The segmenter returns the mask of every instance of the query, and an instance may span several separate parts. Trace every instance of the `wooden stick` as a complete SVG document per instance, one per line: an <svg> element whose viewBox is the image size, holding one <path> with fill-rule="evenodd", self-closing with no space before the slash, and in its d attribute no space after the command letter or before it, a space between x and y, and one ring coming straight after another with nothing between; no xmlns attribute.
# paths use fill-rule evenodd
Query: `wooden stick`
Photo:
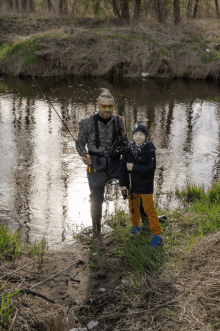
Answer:
<svg viewBox="0 0 220 331"><path fill-rule="evenodd" d="M78 260L66 268L55 274L40 282L31 287L30 290L36 287L50 279L58 275L66 270L70 268L79 262Z"/></svg>
<svg viewBox="0 0 220 331"><path fill-rule="evenodd" d="M50 299L43 295L39 293L32 291L28 289L24 289L26 290L20 290L20 293L32 294L36 296L40 297L52 303L55 303L55 301L51 299Z"/></svg>
<svg viewBox="0 0 220 331"><path fill-rule="evenodd" d="M15 270L12 272L1 277L0 278L1 279L2 279L12 274L17 272L18 271L23 269L32 264L36 262L38 260L34 260L36 261L33 261L26 265L20 268Z"/></svg>

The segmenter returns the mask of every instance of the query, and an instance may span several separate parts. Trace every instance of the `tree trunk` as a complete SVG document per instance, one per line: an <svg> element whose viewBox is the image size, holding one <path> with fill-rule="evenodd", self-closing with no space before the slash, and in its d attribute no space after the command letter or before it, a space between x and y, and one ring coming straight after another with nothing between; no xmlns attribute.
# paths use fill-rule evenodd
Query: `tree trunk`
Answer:
<svg viewBox="0 0 220 331"><path fill-rule="evenodd" d="M27 12L27 0L21 0L21 9L23 13L26 12Z"/></svg>
<svg viewBox="0 0 220 331"><path fill-rule="evenodd" d="M100 11L100 0L92 0L92 5L93 11L95 15L98 15Z"/></svg>
<svg viewBox="0 0 220 331"><path fill-rule="evenodd" d="M195 3L193 14L193 18L196 18L198 8L199 0L196 0Z"/></svg>
<svg viewBox="0 0 220 331"><path fill-rule="evenodd" d="M51 0L47 0L47 8L50 13L52 10L52 5Z"/></svg>
<svg viewBox="0 0 220 331"><path fill-rule="evenodd" d="M128 1L130 0L123 0L121 8L121 17L125 20L129 20L130 17L129 12L129 5Z"/></svg>
<svg viewBox="0 0 220 331"><path fill-rule="evenodd" d="M19 0L15 0L16 11L17 9L18 13L20 9Z"/></svg>
<svg viewBox="0 0 220 331"><path fill-rule="evenodd" d="M62 14L66 14L68 13L68 9L67 0L60 0L59 5L59 13Z"/></svg>
<svg viewBox="0 0 220 331"><path fill-rule="evenodd" d="M219 8L218 4L218 0L215 0L215 4L216 10L217 18L220 18Z"/></svg>
<svg viewBox="0 0 220 331"><path fill-rule="evenodd" d="M30 12L34 12L35 10L35 5L34 0L29 0L29 8Z"/></svg>
<svg viewBox="0 0 220 331"><path fill-rule="evenodd" d="M175 25L178 25L180 22L180 4L179 0L174 0L174 21Z"/></svg>
<svg viewBox="0 0 220 331"><path fill-rule="evenodd" d="M187 9L187 18L190 18L191 17L192 5L192 0L188 0Z"/></svg>
<svg viewBox="0 0 220 331"><path fill-rule="evenodd" d="M8 9L11 10L13 9L13 0L7 0Z"/></svg>
<svg viewBox="0 0 220 331"><path fill-rule="evenodd" d="M134 16L135 21L136 20L139 20L140 18L141 4L141 0L135 0Z"/></svg>
<svg viewBox="0 0 220 331"><path fill-rule="evenodd" d="M165 19L164 11L165 7L166 0L155 0L155 9L158 21L161 23L163 23Z"/></svg>
<svg viewBox="0 0 220 331"><path fill-rule="evenodd" d="M117 0L111 0L112 5L114 14L116 17L121 18L121 16L119 8L117 2Z"/></svg>

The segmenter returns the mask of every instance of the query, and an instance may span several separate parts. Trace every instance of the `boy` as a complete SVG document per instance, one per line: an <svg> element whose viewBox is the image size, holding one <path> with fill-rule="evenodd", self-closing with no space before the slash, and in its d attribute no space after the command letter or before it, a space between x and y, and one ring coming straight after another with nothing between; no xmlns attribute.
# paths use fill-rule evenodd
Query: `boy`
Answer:
<svg viewBox="0 0 220 331"><path fill-rule="evenodd" d="M139 225L140 213L140 197L142 200L143 208L149 219L150 228L153 233L153 238L150 247L161 246L163 241L160 235L161 233L161 229L154 205L153 196L153 189L154 175L156 167L156 161L155 148L153 144L147 141L148 131L147 127L143 123L139 121L134 126L132 130L133 139L132 141L125 150L123 155L120 172L120 187L123 195L125 196L130 185L133 191L129 195L129 207L131 215L131 221L133 225L130 234L133 236L141 232Z"/></svg>

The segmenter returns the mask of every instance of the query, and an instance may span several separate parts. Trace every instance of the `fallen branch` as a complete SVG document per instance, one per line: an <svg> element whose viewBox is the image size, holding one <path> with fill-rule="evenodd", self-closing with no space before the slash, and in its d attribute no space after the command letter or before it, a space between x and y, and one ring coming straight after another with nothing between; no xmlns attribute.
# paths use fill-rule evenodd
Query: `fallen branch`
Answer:
<svg viewBox="0 0 220 331"><path fill-rule="evenodd" d="M25 294L25 293L28 294L32 294L36 296L40 297L52 303L55 303L55 301L51 299L50 299L43 295L39 293L32 291L28 289L24 289L26 290L20 290L20 293Z"/></svg>
<svg viewBox="0 0 220 331"><path fill-rule="evenodd" d="M17 272L18 271L23 269L32 264L36 262L38 260L34 260L36 261L33 261L26 265L20 268L15 270L12 272L1 277L0 278L1 279L5 278L6 277L11 275L12 274Z"/></svg>
<svg viewBox="0 0 220 331"><path fill-rule="evenodd" d="M50 279L60 274L66 270L70 268L79 262L78 260L66 268L55 274L40 282L31 287L30 290L36 287Z"/></svg>

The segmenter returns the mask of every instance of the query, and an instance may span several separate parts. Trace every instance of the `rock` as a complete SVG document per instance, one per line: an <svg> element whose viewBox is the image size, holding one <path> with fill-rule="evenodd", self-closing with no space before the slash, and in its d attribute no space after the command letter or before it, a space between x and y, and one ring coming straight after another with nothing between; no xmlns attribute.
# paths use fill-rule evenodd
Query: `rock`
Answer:
<svg viewBox="0 0 220 331"><path fill-rule="evenodd" d="M142 73L142 77L145 77L149 75L149 73Z"/></svg>
<svg viewBox="0 0 220 331"><path fill-rule="evenodd" d="M90 321L87 325L88 330L94 331L92 330L98 330L99 326L98 328L98 321Z"/></svg>
<svg viewBox="0 0 220 331"><path fill-rule="evenodd" d="M107 290L104 288L100 288L98 291L103 293L104 292Z"/></svg>
<svg viewBox="0 0 220 331"><path fill-rule="evenodd" d="M87 331L87 328L74 328L69 331Z"/></svg>
<svg viewBox="0 0 220 331"><path fill-rule="evenodd" d="M90 304L88 305L94 304L94 300L92 299L90 299L86 301L86 304Z"/></svg>

